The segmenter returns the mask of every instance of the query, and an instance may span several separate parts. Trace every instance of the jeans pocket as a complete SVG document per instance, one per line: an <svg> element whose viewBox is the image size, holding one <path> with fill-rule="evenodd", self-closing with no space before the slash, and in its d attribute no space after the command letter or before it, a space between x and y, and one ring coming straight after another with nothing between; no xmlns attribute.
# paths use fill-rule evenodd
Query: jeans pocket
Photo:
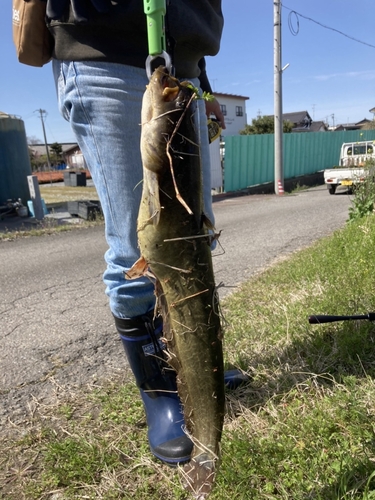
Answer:
<svg viewBox="0 0 375 500"><path fill-rule="evenodd" d="M65 95L66 85L66 78L64 70L66 70L66 64L62 61L57 60L53 60L53 72L57 94L58 100L58 104L59 110L64 119L69 121L70 117L70 110L66 103Z"/></svg>

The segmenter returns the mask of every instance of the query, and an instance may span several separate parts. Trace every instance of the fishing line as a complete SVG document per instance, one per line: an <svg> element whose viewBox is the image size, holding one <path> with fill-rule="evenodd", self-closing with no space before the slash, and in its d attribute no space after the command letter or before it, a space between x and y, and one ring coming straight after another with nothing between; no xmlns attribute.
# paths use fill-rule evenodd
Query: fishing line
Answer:
<svg viewBox="0 0 375 500"><path fill-rule="evenodd" d="M298 14L294 11L290 11L288 17L288 26L290 31L293 36L297 36L299 32L299 21ZM293 19L294 19L296 24L296 29L293 24Z"/></svg>
<svg viewBox="0 0 375 500"><path fill-rule="evenodd" d="M298 16L312 22L324 28L335 32L347 38L356 42L367 46L375 49L375 45L373 45L353 37L337 29L333 28L302 14L297 12L282 4L282 7L290 11L288 19L288 25L291 32L295 37L299 31L299 23ZM297 29L294 28L292 24L292 19L293 15L297 20Z"/></svg>

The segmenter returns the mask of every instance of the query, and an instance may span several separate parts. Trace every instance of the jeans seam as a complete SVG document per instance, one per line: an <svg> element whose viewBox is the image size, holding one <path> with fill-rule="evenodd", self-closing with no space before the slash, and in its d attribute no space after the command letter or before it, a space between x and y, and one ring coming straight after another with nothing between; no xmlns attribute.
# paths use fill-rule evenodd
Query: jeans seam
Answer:
<svg viewBox="0 0 375 500"><path fill-rule="evenodd" d="M90 128L91 137L95 145L95 155L100 166L100 175L101 175L106 188L105 191L106 201L115 230L118 234L120 231L116 219L114 216L113 205L111 200L108 194L109 191L107 178L103 166L103 162L102 158L100 154L100 149L97 142L96 136L93 131L92 123L86 111L84 104L80 88L77 82L78 78L79 78L77 73L76 62L71 62L72 66L74 70L74 84L77 94L79 97L79 102L81 109L83 112L87 123ZM121 248L122 253L124 253L124 248Z"/></svg>

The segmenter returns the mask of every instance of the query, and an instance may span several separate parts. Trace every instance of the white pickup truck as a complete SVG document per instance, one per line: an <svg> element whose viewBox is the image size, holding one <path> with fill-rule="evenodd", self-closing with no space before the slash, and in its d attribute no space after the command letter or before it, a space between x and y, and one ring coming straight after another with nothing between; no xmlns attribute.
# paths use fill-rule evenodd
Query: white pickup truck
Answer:
<svg viewBox="0 0 375 500"><path fill-rule="evenodd" d="M338 186L347 186L350 191L355 184L362 182L367 175L367 171L364 167L366 161L371 158L375 159L375 141L362 141L360 142L344 143L341 148L339 165L330 169L326 169L324 172L324 180L330 194L334 195Z"/></svg>

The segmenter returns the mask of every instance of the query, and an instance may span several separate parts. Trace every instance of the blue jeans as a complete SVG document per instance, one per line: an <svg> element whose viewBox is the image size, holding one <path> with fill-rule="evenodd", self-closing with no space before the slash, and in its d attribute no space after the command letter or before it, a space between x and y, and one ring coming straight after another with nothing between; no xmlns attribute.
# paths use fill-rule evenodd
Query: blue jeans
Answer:
<svg viewBox="0 0 375 500"><path fill-rule="evenodd" d="M144 314L155 306L154 285L146 278L129 281L124 279L124 274L139 257L136 228L137 217L142 191L142 166L140 152L141 112L142 98L148 81L144 69L119 64L102 62L69 62L53 60L53 67L58 97L59 109L64 118L69 121L90 172L100 200L105 220L105 235L109 248L105 255L107 266L103 277L112 312L116 317L126 319ZM200 134L203 175L205 212L213 223L209 151L206 116L204 102L199 100L199 113L197 117ZM191 79L193 84L199 88L199 80Z"/></svg>

